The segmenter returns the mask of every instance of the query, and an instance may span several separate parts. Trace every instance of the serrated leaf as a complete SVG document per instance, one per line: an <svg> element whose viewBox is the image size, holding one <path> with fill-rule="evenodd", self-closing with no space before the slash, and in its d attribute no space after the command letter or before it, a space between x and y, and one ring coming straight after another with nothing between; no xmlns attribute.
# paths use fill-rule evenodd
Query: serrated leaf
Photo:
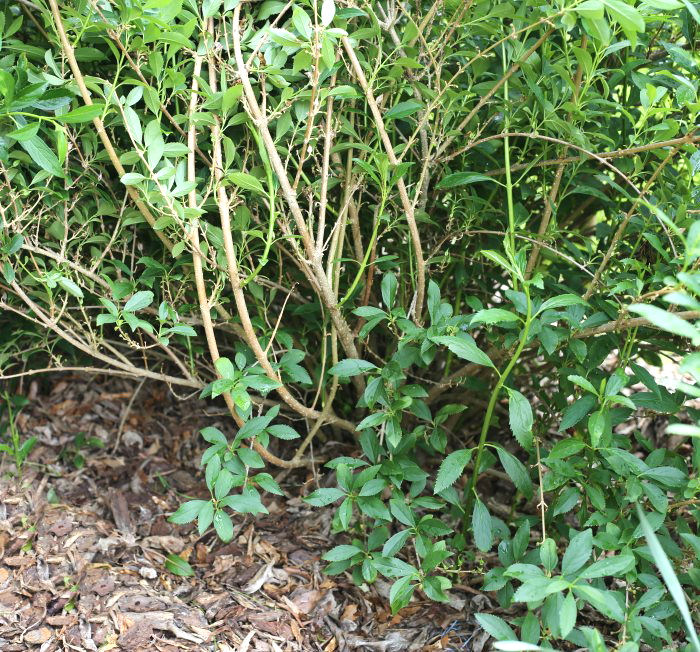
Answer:
<svg viewBox="0 0 700 652"><path fill-rule="evenodd" d="M483 629L487 632L494 638L499 641L506 640L515 640L517 637L514 631L506 621L496 615L484 613L478 613L474 616Z"/></svg>
<svg viewBox="0 0 700 652"><path fill-rule="evenodd" d="M533 412L529 402L525 396L516 390L506 388L509 396L509 421L512 432L518 442L526 451L532 449L533 437L532 430L534 422Z"/></svg>
<svg viewBox="0 0 700 652"><path fill-rule="evenodd" d="M571 575L575 573L587 562L591 555L593 542L591 529L587 529L572 538L563 556L561 566L563 575Z"/></svg>
<svg viewBox="0 0 700 652"><path fill-rule="evenodd" d="M440 466L436 480L434 490L434 494L439 494L452 485L462 474L464 469L471 459L472 453L472 449L462 449L451 453L443 460Z"/></svg>
<svg viewBox="0 0 700 652"><path fill-rule="evenodd" d="M498 456L504 469L519 491L520 491L529 499L533 496L533 487L532 482L525 466L513 455L499 447L497 451Z"/></svg>
<svg viewBox="0 0 700 652"><path fill-rule="evenodd" d="M472 526L475 543L478 549L483 552L487 552L491 549L493 542L493 538L491 517L487 508L481 500L477 499L474 505L472 517Z"/></svg>

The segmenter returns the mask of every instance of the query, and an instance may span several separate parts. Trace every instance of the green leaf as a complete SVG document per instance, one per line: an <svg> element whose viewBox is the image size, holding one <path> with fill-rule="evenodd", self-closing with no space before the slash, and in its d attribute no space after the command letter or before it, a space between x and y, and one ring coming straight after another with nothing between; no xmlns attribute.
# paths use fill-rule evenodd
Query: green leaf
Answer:
<svg viewBox="0 0 700 652"><path fill-rule="evenodd" d="M572 575L578 571L589 559L592 552L592 529L587 529L572 538L563 556L561 565L562 571L562 575Z"/></svg>
<svg viewBox="0 0 700 652"><path fill-rule="evenodd" d="M458 172L449 175L442 179L436 186L437 189L448 189L480 182L495 182L495 179L486 175L474 172Z"/></svg>
<svg viewBox="0 0 700 652"><path fill-rule="evenodd" d="M90 105L84 105L66 113L56 116L56 120L69 124L75 124L90 121L101 115L104 109L104 104L95 103Z"/></svg>
<svg viewBox="0 0 700 652"><path fill-rule="evenodd" d="M46 144L40 137L35 135L31 138L19 141L21 146L29 155L37 166L41 169L55 176L64 177L63 170L56 155Z"/></svg>
<svg viewBox="0 0 700 652"><path fill-rule="evenodd" d="M250 174L242 172L232 172L227 175L227 177L230 181L239 187L245 190L250 190L264 195L264 189L260 181L255 177Z"/></svg>
<svg viewBox="0 0 700 652"><path fill-rule="evenodd" d="M19 142L23 141L30 140L36 136L41 125L41 122L37 121L26 125L15 130L9 132L5 135Z"/></svg>
<svg viewBox="0 0 700 652"><path fill-rule="evenodd" d="M204 440L209 443L216 444L220 444L227 445L227 438L218 428L209 426L211 427L206 427L199 431Z"/></svg>
<svg viewBox="0 0 700 652"><path fill-rule="evenodd" d="M195 575L194 571L190 564L181 557L171 552L166 558L164 565L167 570L175 575L182 577L190 577Z"/></svg>
<svg viewBox="0 0 700 652"><path fill-rule="evenodd" d="M571 592L569 593L563 602L559 614L559 625L561 637L566 638L576 624L577 612L576 600Z"/></svg>
<svg viewBox="0 0 700 652"><path fill-rule="evenodd" d="M229 515L224 511L219 509L214 512L213 522L215 530L220 539L225 543L229 542L233 537L233 524Z"/></svg>
<svg viewBox="0 0 700 652"><path fill-rule="evenodd" d="M66 277L60 276L57 281L59 286L66 291L66 292L79 299L85 298L81 289L75 282L70 279Z"/></svg>
<svg viewBox="0 0 700 652"><path fill-rule="evenodd" d="M444 345L451 351L460 358L479 365L495 368L489 357L479 349L471 336L465 334L461 337L451 336L439 336L430 338L436 343Z"/></svg>
<svg viewBox="0 0 700 652"><path fill-rule="evenodd" d="M597 397L598 393L594 386L593 386L591 382L581 376L577 375L570 375L566 378L574 384L584 389Z"/></svg>
<svg viewBox="0 0 700 652"><path fill-rule="evenodd" d="M16 253L21 249L24 244L24 239L23 235L19 234L15 234L11 239L4 252L8 255L12 255Z"/></svg>
<svg viewBox="0 0 700 652"><path fill-rule="evenodd" d="M423 108L423 104L414 100L409 100L398 103L387 111L384 115L385 122L389 122L393 120L403 119L411 115L417 111Z"/></svg>
<svg viewBox="0 0 700 652"><path fill-rule="evenodd" d="M392 309L396 295L398 284L396 277L393 273L388 273L383 276L381 284L381 289L382 299L388 311Z"/></svg>
<svg viewBox="0 0 700 652"><path fill-rule="evenodd" d="M574 586L575 593L604 615L618 622L624 622L625 618L625 612L615 598L612 591L598 589L588 585L583 584Z"/></svg>
<svg viewBox="0 0 700 652"><path fill-rule="evenodd" d="M340 361L328 370L331 375L343 377L350 377L366 373L374 369L377 369L376 365L364 360L351 358Z"/></svg>
<svg viewBox="0 0 700 652"><path fill-rule="evenodd" d="M203 0L202 5L202 14L204 18L208 18L214 16L218 12L220 7L222 3L222 0Z"/></svg>
<svg viewBox="0 0 700 652"><path fill-rule="evenodd" d="M195 520L204 505L210 501L198 500L192 500L184 503L169 517L168 521L180 525L189 523Z"/></svg>
<svg viewBox="0 0 700 652"><path fill-rule="evenodd" d="M549 577L540 576L538 577L528 577L515 593L513 599L518 602L536 602L542 600L552 593L556 593L564 590L568 588L569 584L566 580L560 577L549 578Z"/></svg>
<svg viewBox="0 0 700 652"><path fill-rule="evenodd" d="M361 548L353 545L339 545L326 552L321 558L326 561L340 561L352 558L352 557L363 552Z"/></svg>
<svg viewBox="0 0 700 652"><path fill-rule="evenodd" d="M489 325L499 323L506 322L510 323L520 321L520 318L514 313L508 310L493 308L495 309L488 309L480 310L471 317L471 324L481 323Z"/></svg>
<svg viewBox="0 0 700 652"><path fill-rule="evenodd" d="M643 532L655 563L685 623L689 639L695 647L696 651L700 652L700 642L685 596L684 592L672 565L640 506L637 503L637 512Z"/></svg>
<svg viewBox="0 0 700 652"><path fill-rule="evenodd" d="M268 514L267 508L261 503L259 494L255 490L251 490L239 495L230 495L220 502L222 505L242 514Z"/></svg>
<svg viewBox="0 0 700 652"><path fill-rule="evenodd" d="M579 296L574 294L565 294L547 300L542 304L536 314L539 314L545 311L575 305L586 305L586 301Z"/></svg>
<svg viewBox="0 0 700 652"><path fill-rule="evenodd" d="M525 396L516 390L506 388L509 396L509 423L514 436L518 442L524 449L528 451L532 449L533 437L532 430L534 419L531 407L529 402Z"/></svg>
<svg viewBox="0 0 700 652"><path fill-rule="evenodd" d="M122 176L119 180L125 185L134 185L146 179L142 174L138 173L130 172L132 173L127 173Z"/></svg>
<svg viewBox="0 0 700 652"><path fill-rule="evenodd" d="M272 425L267 428L267 432L271 435L280 439L285 440L292 440L300 438L299 433L293 428L285 424L275 424L277 425Z"/></svg>
<svg viewBox="0 0 700 652"><path fill-rule="evenodd" d="M492 526L491 517L486 506L477 497L474 507L472 518L472 527L474 536L474 540L477 548L483 552L488 552L491 548L493 541Z"/></svg>
<svg viewBox="0 0 700 652"><path fill-rule="evenodd" d="M434 490L434 494L439 494L452 485L462 474L464 469L471 459L472 453L472 449L462 449L451 453L443 460L440 466L436 480Z"/></svg>
<svg viewBox="0 0 700 652"><path fill-rule="evenodd" d="M124 307L124 310L132 313L147 307L153 302L154 296L153 292L149 291L138 291L129 299Z"/></svg>
<svg viewBox="0 0 700 652"><path fill-rule="evenodd" d="M654 325L662 330L691 339L692 343L697 346L700 342L700 331L689 322L674 314L653 305L635 304L628 307L630 311L640 315Z"/></svg>
<svg viewBox="0 0 700 652"><path fill-rule="evenodd" d="M413 577L408 575L403 577L392 584L389 596L392 613L396 613L402 608L409 604L415 588L411 583L413 581Z"/></svg>
<svg viewBox="0 0 700 652"><path fill-rule="evenodd" d="M398 532L385 542L382 551L382 555L385 557L394 557L403 547L413 533L409 528Z"/></svg>
<svg viewBox="0 0 700 652"><path fill-rule="evenodd" d="M497 640L514 640L518 638L512 628L501 618L492 614L482 613L478 613L474 616L484 630Z"/></svg>
<svg viewBox="0 0 700 652"><path fill-rule="evenodd" d="M645 22L643 17L633 5L629 4L623 0L602 0L611 17L618 22L631 42L633 39L629 37L637 32L645 32Z"/></svg>
<svg viewBox="0 0 700 652"><path fill-rule="evenodd" d="M574 10L585 18L596 20L604 18L604 6L601 0L587 0L577 5L575 5Z"/></svg>
<svg viewBox="0 0 700 652"><path fill-rule="evenodd" d="M635 559L634 555L627 553L605 558L595 562L582 571L579 576L580 578L591 579L601 577L618 577L631 570L635 567Z"/></svg>
<svg viewBox="0 0 700 652"><path fill-rule="evenodd" d="M304 502L317 507L325 506L338 500L346 496L345 492L337 488L321 488L316 490L306 497L303 498Z"/></svg>
<svg viewBox="0 0 700 652"><path fill-rule="evenodd" d="M498 447L497 452L500 461L506 472L520 492L521 491L529 500L533 495L533 486L528 472L524 465L514 456L502 448Z"/></svg>
<svg viewBox="0 0 700 652"><path fill-rule="evenodd" d="M591 410L597 403L596 397L590 394L586 394L567 407L563 413L562 421L559 428L560 432L567 430L581 421Z"/></svg>

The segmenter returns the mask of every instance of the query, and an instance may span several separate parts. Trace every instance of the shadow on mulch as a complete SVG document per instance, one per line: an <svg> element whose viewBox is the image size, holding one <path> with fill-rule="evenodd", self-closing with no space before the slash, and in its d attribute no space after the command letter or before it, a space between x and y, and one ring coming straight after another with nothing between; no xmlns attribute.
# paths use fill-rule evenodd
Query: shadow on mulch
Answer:
<svg viewBox="0 0 700 652"><path fill-rule="evenodd" d="M416 600L393 618L388 608L388 585L380 581L364 590L341 577L324 577L320 557L331 543L330 510L309 508L297 496L308 491L314 475L289 476L284 488L291 497L264 500L271 514L259 519L240 518L232 542L224 546L210 531L200 538L194 528L172 526L166 519L187 496L200 497L203 484L196 465L202 453L198 429L226 419L206 412L207 405L196 400L178 401L159 385L145 385L134 398L135 384L112 378L100 381L63 375L43 394L35 381L29 388L30 403L17 418L21 433L39 439L19 481L7 473L7 460L0 479L0 649L7 652L18 650L220 650L224 651L373 650L392 652L408 650L482 650L489 637L474 623L471 614L489 607L488 598L477 591L454 591L451 606ZM165 556L175 553L191 563L195 577L179 577L165 570ZM102 442L102 447L78 448L93 438ZM119 433L119 448L110 452Z"/></svg>

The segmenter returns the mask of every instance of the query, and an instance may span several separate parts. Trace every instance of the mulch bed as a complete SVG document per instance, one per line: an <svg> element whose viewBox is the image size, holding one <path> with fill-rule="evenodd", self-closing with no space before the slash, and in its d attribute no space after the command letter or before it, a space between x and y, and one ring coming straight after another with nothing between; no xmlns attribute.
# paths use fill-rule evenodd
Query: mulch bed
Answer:
<svg viewBox="0 0 700 652"><path fill-rule="evenodd" d="M197 432L206 425L226 425L226 418L198 399L178 400L162 386L146 383L134 397L138 384L122 379L62 375L24 387L31 400L17 420L22 435L39 438L20 479L10 476L5 459L0 476L0 649L7 652L18 650L220 650L224 651L371 650L388 652L410 650L482 650L489 637L475 623L472 613L493 608L487 596L468 586L453 591L451 605L437 605L419 597L394 617L388 609L388 584L380 581L370 587L356 587L347 577L324 577L321 555L332 543L330 510L310 508L298 497L309 492L315 482L312 471L300 471L287 477L283 486L289 497L267 496L263 499L271 514L257 519L238 517L233 541L223 545L211 531L200 538L194 528L169 525L167 518L186 497L202 497L203 482L197 466L203 443ZM195 570L195 577L179 577L165 570L164 559L170 552L184 557ZM76 450L75 441L82 432L83 438L98 437L104 447ZM118 433L120 446L112 453Z"/></svg>

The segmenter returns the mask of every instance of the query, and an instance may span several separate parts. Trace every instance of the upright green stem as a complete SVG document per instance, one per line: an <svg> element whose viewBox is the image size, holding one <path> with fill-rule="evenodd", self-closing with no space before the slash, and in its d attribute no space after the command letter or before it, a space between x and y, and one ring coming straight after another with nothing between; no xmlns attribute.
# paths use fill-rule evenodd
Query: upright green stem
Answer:
<svg viewBox="0 0 700 652"><path fill-rule="evenodd" d="M523 287L527 303L527 310L525 322L518 345L512 357L504 370L500 373L499 378L491 394L484 419L475 457L473 473L465 499L464 504L463 530L466 535L471 520L470 516L476 496L476 486L483 453L486 445L488 432L496 401L510 373L519 359L527 340L531 324L532 312L532 304L528 284L524 282Z"/></svg>
<svg viewBox="0 0 700 652"><path fill-rule="evenodd" d="M515 253L515 223L513 197L513 189L511 171L509 141L509 136L504 136L504 149L507 203L508 219L508 240L511 251L511 253ZM508 133L510 129L510 118L508 109L509 87L507 75L504 84L504 122L505 132ZM507 74L505 43L502 46L504 75ZM517 279L513 277L513 287L517 292Z"/></svg>

